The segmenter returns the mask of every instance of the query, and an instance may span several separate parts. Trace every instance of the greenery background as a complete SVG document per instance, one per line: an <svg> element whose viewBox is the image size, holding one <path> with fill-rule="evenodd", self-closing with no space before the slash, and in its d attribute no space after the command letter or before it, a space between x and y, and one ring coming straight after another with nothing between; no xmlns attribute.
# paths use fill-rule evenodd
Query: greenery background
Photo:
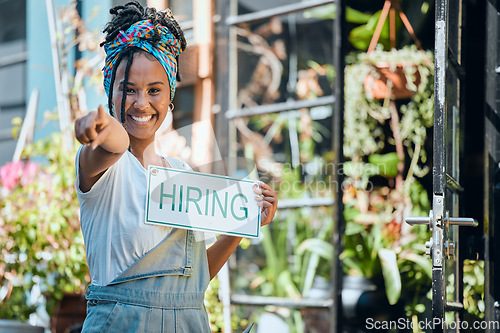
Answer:
<svg viewBox="0 0 500 333"><path fill-rule="evenodd" d="M380 41L386 50L380 49L370 56L365 53L380 11L357 11L354 2L347 12L350 29L351 54L347 58L345 100L345 153L347 160L344 171L350 184L344 193L346 227L344 237L345 248L342 257L345 273L373 279L384 288L388 303L403 306L407 316L414 321L426 315L429 306L430 262L424 255L424 243L430 236L425 227L404 228L400 217L405 215L426 216L429 209L426 175L428 168L429 137L428 130L432 125L432 68L420 60L432 58L427 52L423 54L410 47L400 47L401 52L387 52L388 28L383 29ZM64 152L61 134L55 134L26 148L20 163L4 165L1 170L0 209L0 317L25 321L47 301L46 310L50 314L65 292L83 292L89 281L82 236L79 227L78 203L74 189L74 153ZM280 210L271 226L263 229L262 244L255 246L246 241L242 243L246 258L240 262L254 269L233 280L235 289L250 294L297 298L308 297L315 284L330 279L332 258L330 240L333 224L331 207ZM319 185L330 180L329 166L334 158L326 143L330 135L323 122L314 120L302 110L299 118L282 118L276 115L251 118L246 126L263 137L271 130L275 131L271 145L284 166L279 178L270 178L274 187L280 189L284 183L299 184L292 190L279 192L280 200L331 196L330 189L320 189ZM377 56L389 56L388 61L414 56L422 77L428 80L417 87L415 95L411 99L397 102L398 116L395 120L386 101L373 100L364 90L363 79L373 68ZM295 93L303 100L331 93L335 72L329 63L314 62L300 63L301 75ZM484 267L482 262L466 261L464 269L464 295L467 312L474 318L484 318ZM261 311L271 311L283 317L293 331L303 331L304 319L300 312L266 307L252 314L248 309L238 309L231 320L234 330L247 326L247 318L256 322ZM217 297L218 280L214 278L205 296L213 331L220 331L222 326L222 307ZM292 166L289 132L295 127L299 136L300 165ZM83 81L70 82L73 117L80 113L78 95L84 87ZM74 29L83 29L70 9L61 16L68 37ZM99 69L90 69L82 61L75 69L84 71L90 85L99 82ZM247 140L241 148L246 157L258 159L254 143ZM95 36L80 32L87 40L79 46L87 50L96 49ZM323 19L332 19L335 14L335 6L321 13ZM428 16L421 5L419 22L424 26ZM404 148L403 160L397 149L397 143ZM402 187L396 188L398 175L403 180ZM408 44L408 38L401 37L398 42ZM272 96L257 97L272 102ZM396 128L401 135L398 139L394 134ZM250 77L248 87L256 77ZM236 254L241 258L243 250Z"/></svg>

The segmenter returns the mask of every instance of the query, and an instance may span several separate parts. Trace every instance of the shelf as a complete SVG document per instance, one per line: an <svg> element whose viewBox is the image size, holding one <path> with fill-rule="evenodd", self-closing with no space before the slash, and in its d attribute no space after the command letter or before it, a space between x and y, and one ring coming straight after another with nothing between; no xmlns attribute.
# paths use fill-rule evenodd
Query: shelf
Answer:
<svg viewBox="0 0 500 333"><path fill-rule="evenodd" d="M250 295L243 295L233 294L231 297L231 304L251 305L260 306L266 306L271 305L290 308L330 308L333 304L333 299L296 299L277 297L256 296Z"/></svg>
<svg viewBox="0 0 500 333"><path fill-rule="evenodd" d="M229 110L225 113L226 118L231 119L241 117L248 117L258 115L280 112L295 110L305 108L310 108L314 107L327 105L335 103L335 96L331 95L329 96L325 96L319 97L313 100L288 101L286 102L266 105L262 105L250 108L237 109L233 109Z"/></svg>

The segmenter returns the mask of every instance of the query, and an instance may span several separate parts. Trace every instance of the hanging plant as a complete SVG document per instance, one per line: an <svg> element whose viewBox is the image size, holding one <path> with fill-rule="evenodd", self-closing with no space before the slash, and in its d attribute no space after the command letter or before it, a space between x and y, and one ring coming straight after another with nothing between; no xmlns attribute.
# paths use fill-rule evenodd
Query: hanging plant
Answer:
<svg viewBox="0 0 500 333"><path fill-rule="evenodd" d="M364 84L365 91L369 92L374 99L384 99L388 98L392 100L401 99L407 99L412 97L415 93L421 79L420 73L415 65L408 63L377 62L373 64L373 70L365 77Z"/></svg>
<svg viewBox="0 0 500 333"><path fill-rule="evenodd" d="M367 53L367 58L372 66L372 70L368 74L364 80L365 90L371 94L372 98L379 99L386 99L395 100L412 98L421 82L421 74L417 67L422 61L431 66L431 62L422 49L420 42L416 36L410 23L402 11L398 0L386 0L369 46ZM403 52L403 56L399 56L397 50L395 50L396 42L396 10L406 29L412 37L416 45L422 54L419 56L419 54ZM375 49L380 37L388 15L390 16L389 23L389 30L391 46L391 52L385 52L380 50L374 54Z"/></svg>
<svg viewBox="0 0 500 333"><path fill-rule="evenodd" d="M365 92L368 98L385 100L386 99L394 100L399 99L410 99L419 91L419 87L424 90L428 88L428 78L433 72L433 57L431 51L418 50L415 46L398 49L393 49L390 51L384 51L381 49L377 49L371 52L360 54L358 60L368 65L368 72L363 82Z"/></svg>
<svg viewBox="0 0 500 333"><path fill-rule="evenodd" d="M377 49L370 53L361 53L349 57L345 72L345 100L344 155L354 163L362 163L364 157L381 151L387 143L406 147L408 153L413 160L412 167L407 177L415 175L421 177L427 172L427 168L421 168L419 162L425 163L427 157L425 152L422 148L427 134L427 130L433 123L433 74L434 70L432 52L419 50L414 46L407 46L401 49L387 52ZM407 89L412 92L412 96L399 102L397 115L391 107L394 103L390 95L383 99L377 99L367 87L365 80L370 74L376 77L377 73L373 64L383 60L387 62L390 68L396 68L396 64L404 62L410 64L412 69L403 68L407 82L416 82L414 71L418 72L419 85L407 83ZM386 138L384 133L383 124L387 121L391 121L393 129L392 137ZM356 170L364 169L357 166Z"/></svg>
<svg viewBox="0 0 500 333"><path fill-rule="evenodd" d="M428 208L427 194L417 179L427 173L425 143L428 128L433 125L433 56L431 51L423 51L406 18L402 13L397 0L386 0L378 25L367 52L349 55L345 69L344 152L347 161L343 168L348 184L343 197L346 228L344 235L345 248L341 256L346 274L355 274L384 281L387 299L390 304L396 304L404 293L404 275L407 270L418 271L426 278L421 281L427 286L431 278L431 269L429 260L420 260L422 254L418 247L428 236L425 231L418 228L409 229L404 223L404 217ZM392 50L384 51L381 45L376 46L383 25L388 13L398 11L405 26L415 40L415 45L395 49L395 28L391 34ZM390 21L395 22L393 13Z"/></svg>

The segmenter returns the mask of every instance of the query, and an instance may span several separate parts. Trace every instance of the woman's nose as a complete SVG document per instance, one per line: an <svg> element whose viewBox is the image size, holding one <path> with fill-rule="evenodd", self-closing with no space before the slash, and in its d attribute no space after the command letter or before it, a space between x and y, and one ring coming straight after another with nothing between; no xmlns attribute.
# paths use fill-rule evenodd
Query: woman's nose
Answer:
<svg viewBox="0 0 500 333"><path fill-rule="evenodd" d="M139 110L141 110L145 109L148 105L148 100L146 95L142 93L137 93L136 96L134 103L134 107Z"/></svg>

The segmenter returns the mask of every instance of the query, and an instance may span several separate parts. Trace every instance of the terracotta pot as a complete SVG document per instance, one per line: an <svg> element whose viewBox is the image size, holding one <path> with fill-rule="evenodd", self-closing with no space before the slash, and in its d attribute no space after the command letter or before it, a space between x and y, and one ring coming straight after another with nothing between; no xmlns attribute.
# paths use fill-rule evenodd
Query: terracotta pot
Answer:
<svg viewBox="0 0 500 333"><path fill-rule="evenodd" d="M77 327L81 325L85 319L87 303L84 294L76 293L64 293L63 298L54 310L53 316L51 318L51 331L54 333L62 333L71 332L72 327Z"/></svg>
<svg viewBox="0 0 500 333"><path fill-rule="evenodd" d="M379 77L375 77L369 74L365 79L364 84L365 91L370 91L374 99L386 99L389 90L387 86L387 81L391 80L392 85L389 98L393 100L400 99L407 99L412 97L416 92L407 88L407 80L404 71L403 66L412 66L414 65L399 64L396 66L395 71L392 71L388 63L377 63L374 68ZM421 79L419 71L415 68L415 79L413 83L417 87L420 83Z"/></svg>
<svg viewBox="0 0 500 333"><path fill-rule="evenodd" d="M300 310L304 323L304 333L317 333L330 332L330 312L328 308L304 308ZM317 275L314 279L313 285L305 297L315 299L328 299L331 295L331 286L329 281Z"/></svg>

